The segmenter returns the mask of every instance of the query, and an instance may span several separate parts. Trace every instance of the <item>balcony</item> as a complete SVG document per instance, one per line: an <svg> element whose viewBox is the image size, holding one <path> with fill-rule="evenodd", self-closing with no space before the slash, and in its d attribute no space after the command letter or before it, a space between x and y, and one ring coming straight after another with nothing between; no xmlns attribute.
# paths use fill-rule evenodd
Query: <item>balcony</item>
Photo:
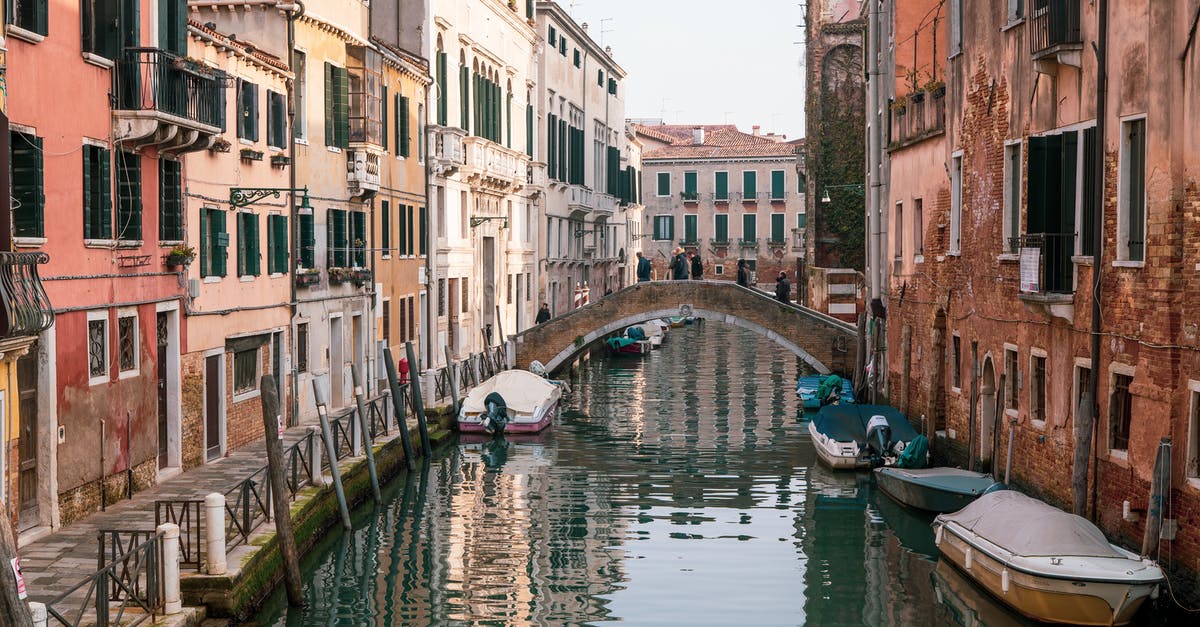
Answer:
<svg viewBox="0 0 1200 627"><path fill-rule="evenodd" d="M769 195L769 199L772 204L785 203L787 199L787 192L780 190L773 190Z"/></svg>
<svg viewBox="0 0 1200 627"><path fill-rule="evenodd" d="M1038 72L1051 75L1056 74L1058 64L1082 67L1082 40L1080 26L1080 10L1081 0L1035 0L1029 22L1029 37L1032 55Z"/></svg>
<svg viewBox="0 0 1200 627"><path fill-rule="evenodd" d="M1011 238L1011 246L1018 252L1020 261L1019 298L1033 312L1073 322L1073 298L1074 286L1073 265L1071 258L1074 248L1074 233L1040 233Z"/></svg>
<svg viewBox="0 0 1200 627"><path fill-rule="evenodd" d="M738 247L744 251L749 250L758 251L760 246L759 245L759 239L747 239L743 238L738 240Z"/></svg>
<svg viewBox="0 0 1200 627"><path fill-rule="evenodd" d="M743 192L739 194L742 204L757 204L760 198L764 195L756 192L750 193Z"/></svg>
<svg viewBox="0 0 1200 627"><path fill-rule="evenodd" d="M699 202L700 194L695 191L684 191L680 193L682 201L686 204L695 204Z"/></svg>
<svg viewBox="0 0 1200 627"><path fill-rule="evenodd" d="M725 204L727 205L730 201L730 194L727 192L723 194L715 193L712 196L714 204Z"/></svg>
<svg viewBox="0 0 1200 627"><path fill-rule="evenodd" d="M466 132L461 128L430 125L428 129L429 143L429 150L432 172L434 176L450 176L457 172L465 163L463 142Z"/></svg>
<svg viewBox="0 0 1200 627"><path fill-rule="evenodd" d="M892 107L889 131L889 148L894 149L907 146L941 134L945 131L945 89L943 85L930 90L915 92L908 95L903 103Z"/></svg>
<svg viewBox="0 0 1200 627"><path fill-rule="evenodd" d="M595 208L595 204L593 192L589 189L580 185L567 185L568 197L568 210L572 212L590 213Z"/></svg>
<svg viewBox="0 0 1200 627"><path fill-rule="evenodd" d="M54 319L53 311L39 278L37 266L48 262L49 256L42 252L17 253L13 252L0 252L0 321L0 338L4 339L21 336L34 336L53 325Z"/></svg>
<svg viewBox="0 0 1200 627"><path fill-rule="evenodd" d="M477 187L500 192L514 192L523 188L527 181L529 157L524 153L505 148L483 138L471 136L463 139L464 159L463 173L468 182Z"/></svg>
<svg viewBox="0 0 1200 627"><path fill-rule="evenodd" d="M547 174L547 164L539 162L531 162L528 167L527 185L537 188L543 188L546 186Z"/></svg>
<svg viewBox="0 0 1200 627"><path fill-rule="evenodd" d="M220 134L224 125L221 94L223 75L158 48L126 48L115 69L113 90L117 97L117 104L113 111L114 141L128 148L138 149L149 146L157 146L159 150L177 154L207 149Z"/></svg>
<svg viewBox="0 0 1200 627"><path fill-rule="evenodd" d="M805 228L791 228L792 236L792 251L797 252L804 251L805 247Z"/></svg>
<svg viewBox="0 0 1200 627"><path fill-rule="evenodd" d="M381 154L376 150L360 149L347 150L347 185L350 197L359 197L369 193L377 192L380 187Z"/></svg>
<svg viewBox="0 0 1200 627"><path fill-rule="evenodd" d="M594 209L592 217L594 221L610 217L615 213L618 201L616 197L605 193L599 193L594 195L595 203Z"/></svg>
<svg viewBox="0 0 1200 627"><path fill-rule="evenodd" d="M686 238L679 240L679 246L687 248L698 248L700 245L700 240L697 238Z"/></svg>

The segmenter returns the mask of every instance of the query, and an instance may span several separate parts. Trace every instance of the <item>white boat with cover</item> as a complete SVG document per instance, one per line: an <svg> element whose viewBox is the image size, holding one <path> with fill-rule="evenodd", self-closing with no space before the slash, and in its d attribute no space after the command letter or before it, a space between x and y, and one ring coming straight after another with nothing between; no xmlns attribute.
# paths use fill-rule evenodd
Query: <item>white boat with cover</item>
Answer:
<svg viewBox="0 0 1200 627"><path fill-rule="evenodd" d="M1085 625L1121 625L1129 623L1147 597L1155 596L1164 573L1153 561L1140 559L1137 555L1110 544L1096 526L1084 519L1010 489L985 494L956 513L939 515L934 521L935 541L942 555L983 588L1020 613L1043 622Z"/></svg>
<svg viewBox="0 0 1200 627"><path fill-rule="evenodd" d="M485 381L471 391L463 402L458 419L458 427L461 432L514 433L535 433L543 430L552 422L562 392L561 387L538 375L524 370L505 370ZM494 394L500 396L500 402L496 403Z"/></svg>

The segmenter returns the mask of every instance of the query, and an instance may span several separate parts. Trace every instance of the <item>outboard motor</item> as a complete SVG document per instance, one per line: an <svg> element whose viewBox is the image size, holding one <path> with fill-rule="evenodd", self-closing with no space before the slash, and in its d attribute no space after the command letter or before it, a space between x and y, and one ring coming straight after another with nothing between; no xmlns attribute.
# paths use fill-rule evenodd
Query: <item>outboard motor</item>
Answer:
<svg viewBox="0 0 1200 627"><path fill-rule="evenodd" d="M487 414L483 420L483 425L485 432L497 436L502 435L509 421L507 410L506 403L502 396L495 392L491 392L485 398L484 403L487 410Z"/></svg>
<svg viewBox="0 0 1200 627"><path fill-rule="evenodd" d="M875 415L868 421L867 428L866 448L870 452L873 466L877 461L880 465L884 456L888 455L891 443L891 431L887 418L881 415Z"/></svg>

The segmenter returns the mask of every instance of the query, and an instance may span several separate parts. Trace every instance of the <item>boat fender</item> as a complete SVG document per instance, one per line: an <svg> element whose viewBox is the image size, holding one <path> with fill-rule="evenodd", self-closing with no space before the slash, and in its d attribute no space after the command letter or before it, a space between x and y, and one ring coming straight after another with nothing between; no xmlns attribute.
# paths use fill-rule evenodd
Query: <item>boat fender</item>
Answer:
<svg viewBox="0 0 1200 627"><path fill-rule="evenodd" d="M970 570L973 565L973 550L971 547L967 547L965 551L965 559L964 561L965 569Z"/></svg>
<svg viewBox="0 0 1200 627"><path fill-rule="evenodd" d="M1005 567L1001 574L1001 585L1002 591L1005 595L1009 592L1010 584L1010 578L1009 571Z"/></svg>
<svg viewBox="0 0 1200 627"><path fill-rule="evenodd" d="M936 530L935 537L935 545L939 546L942 542L944 530L944 525L939 525Z"/></svg>
<svg viewBox="0 0 1200 627"><path fill-rule="evenodd" d="M1160 594L1160 585L1155 584L1151 590L1150 595L1150 600L1157 600Z"/></svg>

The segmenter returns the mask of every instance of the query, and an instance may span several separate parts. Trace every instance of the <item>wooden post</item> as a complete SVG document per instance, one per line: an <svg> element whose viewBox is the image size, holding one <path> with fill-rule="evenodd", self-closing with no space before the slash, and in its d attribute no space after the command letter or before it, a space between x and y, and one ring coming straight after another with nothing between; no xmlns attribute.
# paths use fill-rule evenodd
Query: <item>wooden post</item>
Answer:
<svg viewBox="0 0 1200 627"><path fill-rule="evenodd" d="M412 391L418 422L419 430L422 442L422 450L425 461L429 460L432 452L420 384L418 370L414 368L411 372L411 380L410 387ZM412 342L408 341L406 345L407 358L410 364L416 363L415 352Z"/></svg>
<svg viewBox="0 0 1200 627"><path fill-rule="evenodd" d="M405 414L404 400L398 380L395 364L390 348L385 346L383 350L385 362L385 370L391 392L393 412L399 430L407 468L411 471L415 469L415 462L408 424Z"/></svg>
<svg viewBox="0 0 1200 627"><path fill-rule="evenodd" d="M977 434L979 381L980 377L977 357L978 347L977 342L972 341L971 382L969 396L968 449L968 470L976 471L977 450Z"/></svg>
<svg viewBox="0 0 1200 627"><path fill-rule="evenodd" d="M902 360L900 402L903 414L911 417L910 396L909 387L911 379L911 360L912 329L911 325L905 325L902 330Z"/></svg>
<svg viewBox="0 0 1200 627"><path fill-rule="evenodd" d="M0 507L0 624L9 625L16 627L33 627L32 617L27 605L19 596L16 575L11 565L17 557L15 538L8 513L6 507Z"/></svg>
<svg viewBox="0 0 1200 627"><path fill-rule="evenodd" d="M357 364L352 364L351 370L354 387L354 392L358 415L359 429L368 466L369 475L374 498L377 503L382 502L382 499L373 450L373 446L366 406L363 396L363 389Z"/></svg>
<svg viewBox="0 0 1200 627"><path fill-rule="evenodd" d="M1143 558L1154 558L1158 552L1163 512L1164 494L1169 488L1167 481L1171 460L1171 437L1162 437L1158 448L1152 477L1150 495L1147 512L1147 521L1145 527L1141 554Z"/></svg>
<svg viewBox="0 0 1200 627"><path fill-rule="evenodd" d="M999 481L1000 477L999 471L998 454L1001 447L1002 436L1002 432L1000 428L1000 420L1003 415L1003 392L1005 388L1007 373L1001 372L999 379L998 393L996 394L994 410L992 452L991 458L992 474L994 481ZM1011 457L1011 449L1012 443L1010 437L1008 458Z"/></svg>
<svg viewBox="0 0 1200 627"><path fill-rule="evenodd" d="M271 497L278 540L283 561L285 582L289 604L293 606L304 606L298 554L293 533L285 474L282 446L279 435L280 424L278 389L274 375L265 375L260 378L260 389L268 468L271 490Z"/></svg>
<svg viewBox="0 0 1200 627"><path fill-rule="evenodd" d="M1012 458L1012 453L1015 437L1015 428L1017 424L1017 420L1015 418L1010 420L1010 427L1004 478L1004 484L1009 486L1011 472Z"/></svg>
<svg viewBox="0 0 1200 627"><path fill-rule="evenodd" d="M351 530L352 526L338 464L337 451L325 401L317 378L312 378L314 393L314 398L327 454L330 462L332 480L341 515L343 526L346 530Z"/></svg>
<svg viewBox="0 0 1200 627"><path fill-rule="evenodd" d="M460 409L459 405L458 390L458 379L455 365L451 358L450 348L446 345L445 350L447 361L447 373L449 377L451 394L452 408L453 413L456 418Z"/></svg>

